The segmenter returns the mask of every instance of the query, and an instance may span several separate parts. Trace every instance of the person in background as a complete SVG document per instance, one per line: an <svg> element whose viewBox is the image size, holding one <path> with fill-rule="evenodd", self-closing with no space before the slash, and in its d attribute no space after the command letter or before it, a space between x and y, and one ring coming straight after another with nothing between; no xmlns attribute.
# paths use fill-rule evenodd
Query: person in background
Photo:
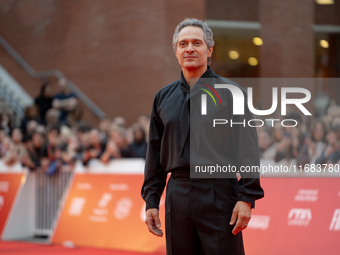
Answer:
<svg viewBox="0 0 340 255"><path fill-rule="evenodd" d="M0 159L3 158L3 157L7 151L5 152L3 152L3 147L4 141L7 136L7 135L4 130L0 127Z"/></svg>
<svg viewBox="0 0 340 255"><path fill-rule="evenodd" d="M55 95L53 100L52 102L52 106L60 111L59 119L62 124L67 124L67 120L69 113L75 110L78 105L78 100L75 94L71 92L67 85L68 81L65 77L61 78L60 78L58 83L60 88L60 92Z"/></svg>
<svg viewBox="0 0 340 255"><path fill-rule="evenodd" d="M29 145L28 154L25 154L22 160L23 166L27 167L31 170L36 170L36 169L41 167L43 171L47 171L49 163L49 161L46 152L47 152L46 147L45 139L44 135L38 132L34 132L32 136L32 139Z"/></svg>
<svg viewBox="0 0 340 255"><path fill-rule="evenodd" d="M83 158L83 164L86 165L87 165L90 160L95 158L100 159L105 150L106 144L102 143L99 130L94 128L89 133L89 148L84 151Z"/></svg>
<svg viewBox="0 0 340 255"><path fill-rule="evenodd" d="M142 114L144 115L139 116L137 121L137 125L138 123L143 129L145 134L145 138L147 142L148 140L149 129L150 123L150 116L146 114Z"/></svg>
<svg viewBox="0 0 340 255"><path fill-rule="evenodd" d="M84 152L90 148L90 144L89 133L92 128L91 127L89 131L87 127L79 127L77 131L77 136L79 137L81 145L82 151Z"/></svg>
<svg viewBox="0 0 340 255"><path fill-rule="evenodd" d="M60 131L59 140L61 147L65 150L66 150L68 142L73 133L72 129L70 127L63 125L65 126L61 126Z"/></svg>
<svg viewBox="0 0 340 255"><path fill-rule="evenodd" d="M129 144L129 149L128 147L129 155L130 157L143 158L145 158L146 154L147 147L147 143L145 139L145 135L144 130L142 127L137 124L137 125L134 126L133 131L133 138L134 136L133 142Z"/></svg>
<svg viewBox="0 0 340 255"><path fill-rule="evenodd" d="M47 139L46 154L51 164L55 159L55 151L56 149L59 145L60 128L58 125L54 125L54 126L49 127L47 131Z"/></svg>
<svg viewBox="0 0 340 255"><path fill-rule="evenodd" d="M21 161L23 157L27 152L23 143L22 142L22 138L23 138L21 130L19 128L15 128L12 132L12 141L10 145L9 150L5 156L4 159L4 163L10 166L15 164Z"/></svg>
<svg viewBox="0 0 340 255"><path fill-rule="evenodd" d="M70 165L73 166L76 161L81 160L83 159L82 149L79 137L75 134L71 135L68 141L67 148L65 152L63 154L63 160L65 163Z"/></svg>
<svg viewBox="0 0 340 255"><path fill-rule="evenodd" d="M38 124L37 125L42 123L42 120L40 119L38 106L34 104L35 105L28 106L25 110L25 115L21 122L20 128L24 137L25 137L28 135L29 131L27 130L28 128L28 123L32 121L34 121Z"/></svg>
<svg viewBox="0 0 340 255"><path fill-rule="evenodd" d="M120 126L114 124L110 126L110 128L109 132L110 138L107 143L106 148L100 160L104 163L108 163L110 159L117 158L124 158L129 157L129 153L128 150L126 137L125 132L126 130Z"/></svg>
<svg viewBox="0 0 340 255"><path fill-rule="evenodd" d="M326 136L327 144L320 156L316 159L315 163L318 164L333 164L337 163L340 159L340 153L339 151L340 149L338 136L340 132L340 125L335 125L337 126L332 126L329 130Z"/></svg>
<svg viewBox="0 0 340 255"><path fill-rule="evenodd" d="M12 131L13 127L12 126L11 116L10 114L6 112L2 112L0 115L0 123L1 127L7 135L10 135Z"/></svg>
<svg viewBox="0 0 340 255"><path fill-rule="evenodd" d="M46 127L43 125L37 125L37 128L36 126L35 131L45 134L46 134Z"/></svg>
<svg viewBox="0 0 340 255"><path fill-rule="evenodd" d="M276 152L277 151L272 149L275 147L271 146L272 144L272 138L270 130L269 130L265 128L258 131L258 141L259 145L260 157L263 159L269 159L273 160L275 156Z"/></svg>
<svg viewBox="0 0 340 255"><path fill-rule="evenodd" d="M305 138L302 146L297 158L297 166L303 166L307 164L315 164L316 161L321 155L326 146L325 140L326 136L326 127L325 123L321 120L316 120L312 125L310 138L308 137Z"/></svg>
<svg viewBox="0 0 340 255"><path fill-rule="evenodd" d="M52 125L59 125L60 121L59 123L59 117L60 115L59 110L55 109L56 108L52 108L50 109L46 112L45 119L46 126L48 127Z"/></svg>
<svg viewBox="0 0 340 255"><path fill-rule="evenodd" d="M26 129L26 137L27 135L30 139L31 138L33 134L36 130L39 125L39 123L35 120L29 120L31 121L27 122Z"/></svg>
<svg viewBox="0 0 340 255"><path fill-rule="evenodd" d="M111 129L110 133L110 137L115 143L118 147L120 153L120 157L122 158L126 158L129 157L128 146L128 142L127 138L126 129L121 126L117 126L116 128Z"/></svg>
<svg viewBox="0 0 340 255"><path fill-rule="evenodd" d="M275 157L277 153L277 149L281 147L279 146L282 142L282 141L285 136L285 132L286 134L284 127L279 124L281 123L275 123L272 129L272 139L273 141L270 147L266 149L266 152L262 154L261 158L263 158L271 160L275 160ZM259 143L260 141L260 132L258 132L259 134ZM262 128L261 131L263 130Z"/></svg>
<svg viewBox="0 0 340 255"><path fill-rule="evenodd" d="M25 130L26 130L26 134L24 135L23 133L23 137L22 141L25 146L26 150L28 151L31 144L31 141L33 133L36 132L36 128L37 128L39 124L34 120L30 120L27 124Z"/></svg>
<svg viewBox="0 0 340 255"><path fill-rule="evenodd" d="M117 117L116 117L113 119L112 124L121 127L119 128L124 128L125 130L126 126L126 122L125 118L124 118L120 116L119 116Z"/></svg>
<svg viewBox="0 0 340 255"><path fill-rule="evenodd" d="M0 158L1 158L5 157L10 148L11 144L11 140L10 138L2 128L0 128Z"/></svg>
<svg viewBox="0 0 340 255"><path fill-rule="evenodd" d="M108 140L108 134L109 128L111 124L111 120L108 118L104 118L100 120L99 125L100 136L102 141L106 143Z"/></svg>
<svg viewBox="0 0 340 255"><path fill-rule="evenodd" d="M75 111L71 111L68 116L67 121L68 126L72 128L81 125L89 125L89 123L83 119L83 109L81 105L79 103L74 110Z"/></svg>
<svg viewBox="0 0 340 255"><path fill-rule="evenodd" d="M39 110L39 114L42 124L46 125L46 119L45 117L48 110L52 108L52 104L53 98L52 89L51 85L47 82L46 82L42 85L39 96L35 98L35 103L37 106Z"/></svg>
<svg viewBox="0 0 340 255"><path fill-rule="evenodd" d="M298 125L294 127L292 126L296 123L292 121L291 122L291 123L286 125L291 125L291 127L284 128L280 123L276 123L274 126L274 135L276 143L276 154L274 159L276 163L284 159L286 160L295 159L297 158L302 142L304 137ZM300 120L295 120L298 121L300 124Z"/></svg>

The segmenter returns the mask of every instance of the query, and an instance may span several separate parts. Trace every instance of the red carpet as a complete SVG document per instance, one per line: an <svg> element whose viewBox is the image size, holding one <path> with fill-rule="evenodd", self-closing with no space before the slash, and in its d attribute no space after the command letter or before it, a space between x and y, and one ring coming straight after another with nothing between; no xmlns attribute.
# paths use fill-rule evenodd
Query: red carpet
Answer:
<svg viewBox="0 0 340 255"><path fill-rule="evenodd" d="M0 255L22 255L31 254L38 255L42 254L55 255L60 255L64 254L69 255L146 255L146 253L141 253L121 251L112 250L104 249L86 248L82 247L68 248L62 246L56 245L50 245L38 244L19 242L6 242L0 241ZM147 253L153 255L166 255L163 253L151 253L153 254Z"/></svg>

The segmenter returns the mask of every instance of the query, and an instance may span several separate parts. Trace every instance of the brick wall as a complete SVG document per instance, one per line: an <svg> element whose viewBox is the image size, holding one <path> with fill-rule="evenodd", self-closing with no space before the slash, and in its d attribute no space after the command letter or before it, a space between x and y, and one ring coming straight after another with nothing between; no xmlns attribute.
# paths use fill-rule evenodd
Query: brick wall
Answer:
<svg viewBox="0 0 340 255"><path fill-rule="evenodd" d="M314 77L314 32L313 28L314 20L314 2L309 0L260 0L260 21L262 28L260 33L264 43L260 49L261 62L260 63L261 77Z"/></svg>
<svg viewBox="0 0 340 255"><path fill-rule="evenodd" d="M172 35L176 25L186 17L204 18L205 8L205 1L183 0L179 1L161 0L128 0L124 1L116 0L103 0L99 1L85 0L11 0L0 2L0 27L1 35L38 71L50 69L59 69L71 80L110 117L118 116L125 116L129 124L133 123L140 114L149 113L154 95L158 89L179 78L179 68L172 49ZM39 92L40 80L30 79L9 57L1 48L0 53L0 64L6 68L34 98ZM92 121L97 122L87 110L86 117Z"/></svg>
<svg viewBox="0 0 340 255"><path fill-rule="evenodd" d="M207 0L206 3L206 18L213 20L220 20L243 21L260 21L260 0ZM316 4L314 0L309 2L314 4L315 12L309 14L307 16L314 15L315 24L340 25L340 2L335 0L333 5L322 5ZM280 7L280 5L276 5L278 10Z"/></svg>
<svg viewBox="0 0 340 255"><path fill-rule="evenodd" d="M315 24L332 25L340 25L340 2L336 0L335 0L333 5L320 5L315 3Z"/></svg>
<svg viewBox="0 0 340 255"><path fill-rule="evenodd" d="M207 19L214 20L221 20L242 21L258 21L259 17L258 16L258 6L259 0L207 0L206 3L206 8L207 12L206 15Z"/></svg>

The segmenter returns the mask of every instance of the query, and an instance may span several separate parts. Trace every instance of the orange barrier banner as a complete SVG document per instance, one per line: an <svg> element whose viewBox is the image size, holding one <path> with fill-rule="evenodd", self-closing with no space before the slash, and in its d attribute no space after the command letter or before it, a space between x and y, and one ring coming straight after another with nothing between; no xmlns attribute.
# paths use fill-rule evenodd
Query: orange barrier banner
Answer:
<svg viewBox="0 0 340 255"><path fill-rule="evenodd" d="M265 198L256 202L256 207L252 212L252 217L247 229L243 231L246 253L252 255L293 254L300 254L317 255L322 254L333 255L338 254L339 250L338 240L340 240L340 178L262 178L261 183L265 191ZM140 191L143 175L99 174L77 174L71 189L53 239L53 243L71 242L76 245L89 246L146 252L165 251L165 238L157 238L149 233L144 222L144 202L140 196ZM163 233L164 231L164 198L160 209Z"/></svg>
<svg viewBox="0 0 340 255"><path fill-rule="evenodd" d="M24 177L24 173L0 173L0 236L2 232L5 224L10 212L13 203L20 186L22 178Z"/></svg>
<svg viewBox="0 0 340 255"><path fill-rule="evenodd" d="M253 210L251 219L247 228L244 232L244 237L246 254L259 255L286 254L318 255L320 254L335 255L339 254L340 226L340 178L322 178L318 179L312 178L285 178L280 179L262 178L261 183L265 191L265 195L264 199L257 201L255 210Z"/></svg>
<svg viewBox="0 0 340 255"><path fill-rule="evenodd" d="M165 237L159 238L152 235L148 230L144 222L145 212L145 206L140 194L141 187L143 180L143 175L131 174L127 175L119 174L87 174L76 174L71 188L52 240L53 243L65 243L83 246L87 246L147 252L165 251ZM164 211L164 200L162 197L160 214L163 232L165 232Z"/></svg>

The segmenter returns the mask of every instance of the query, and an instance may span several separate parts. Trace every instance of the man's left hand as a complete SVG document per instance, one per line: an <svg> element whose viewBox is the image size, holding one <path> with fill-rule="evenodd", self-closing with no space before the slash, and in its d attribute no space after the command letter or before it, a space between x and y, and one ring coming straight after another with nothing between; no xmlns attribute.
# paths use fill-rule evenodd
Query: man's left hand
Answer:
<svg viewBox="0 0 340 255"><path fill-rule="evenodd" d="M246 228L251 218L251 204L247 202L242 201L238 201L235 206L233 210L232 216L231 218L230 225L233 225L235 222L236 221L236 224L232 231L233 234L235 235Z"/></svg>

